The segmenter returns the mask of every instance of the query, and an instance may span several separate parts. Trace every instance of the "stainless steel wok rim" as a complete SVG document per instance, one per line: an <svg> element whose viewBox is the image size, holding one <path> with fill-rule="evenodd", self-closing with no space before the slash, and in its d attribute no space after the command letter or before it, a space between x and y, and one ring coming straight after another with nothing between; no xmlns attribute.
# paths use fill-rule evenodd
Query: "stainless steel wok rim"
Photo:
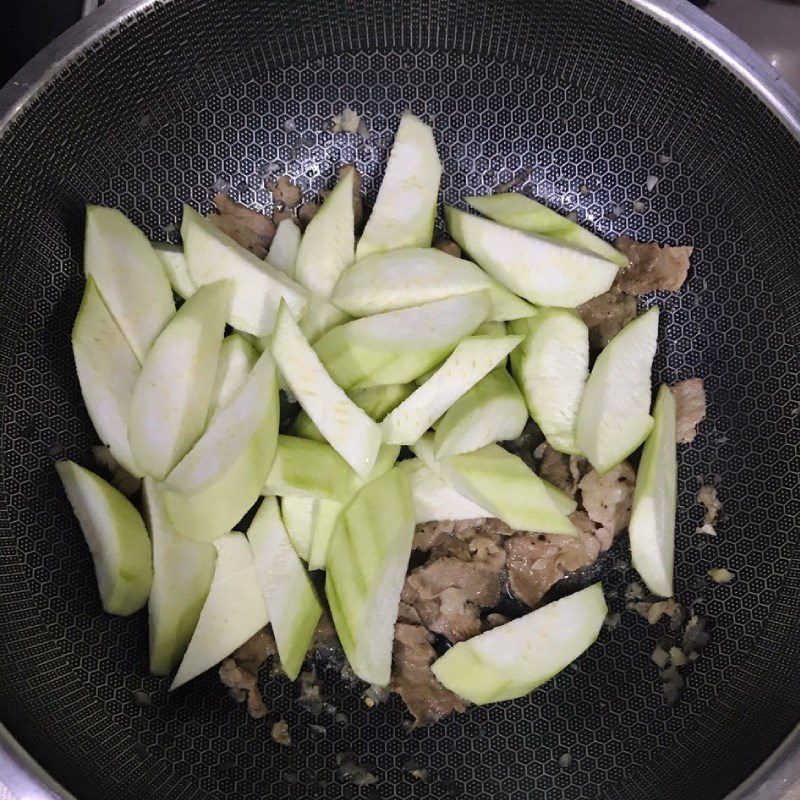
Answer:
<svg viewBox="0 0 800 800"><path fill-rule="evenodd" d="M624 0L703 49L721 63L743 83L769 108L795 138L800 142L800 97L769 63L738 37L685 0ZM25 65L0 91L0 137L4 134L14 120L62 70L77 55L129 17L164 0L110 0L106 4L69 29ZM16 741L4 726L0 723L0 776L10 790L26 800L76 800L62 787L35 762ZM800 778L800 724L771 756L748 780L728 795L727 800L782 800L787 792Z"/></svg>

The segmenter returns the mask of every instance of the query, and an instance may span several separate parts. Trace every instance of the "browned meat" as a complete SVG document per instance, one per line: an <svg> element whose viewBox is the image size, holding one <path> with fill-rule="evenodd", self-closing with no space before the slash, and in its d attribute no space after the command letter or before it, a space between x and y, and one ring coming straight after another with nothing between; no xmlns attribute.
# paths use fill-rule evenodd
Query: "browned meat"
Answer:
<svg viewBox="0 0 800 800"><path fill-rule="evenodd" d="M449 255L459 258L461 257L462 253L461 247L455 242L447 238L440 238L434 245L435 248Z"/></svg>
<svg viewBox="0 0 800 800"><path fill-rule="evenodd" d="M276 207L293 209L300 205L302 199L302 195L300 187L294 185L289 177L284 175L276 182L271 182L267 184L267 188L271 193L273 197L273 202Z"/></svg>
<svg viewBox="0 0 800 800"><path fill-rule="evenodd" d="M722 505L718 498L715 486L701 484L696 497L697 503L703 505L705 510L702 526L696 530L700 532L715 536L717 533L716 526Z"/></svg>
<svg viewBox="0 0 800 800"><path fill-rule="evenodd" d="M415 529L412 548L424 552L429 552L434 546L440 536L452 534L454 522L450 520L444 520L442 521L434 521L418 524Z"/></svg>
<svg viewBox="0 0 800 800"><path fill-rule="evenodd" d="M466 710L466 703L456 695L443 687L435 678L430 668L437 655L431 643L428 631L421 626L398 623L395 627L394 654L394 666L391 688L399 694L414 717L417 725L432 723L454 712L462 712Z"/></svg>
<svg viewBox="0 0 800 800"><path fill-rule="evenodd" d="M462 590L466 599L484 607L495 606L499 601L502 589L500 577L500 570L496 569L497 560L487 563L475 561L466 561L452 557L443 557L416 569L409 574L403 587L402 600L417 607L417 602L437 598L444 590L452 587Z"/></svg>
<svg viewBox="0 0 800 800"><path fill-rule="evenodd" d="M480 632L479 609L498 604L502 591L502 575L505 569L505 552L501 543L503 535L497 532L499 524L504 532L512 532L498 520L476 520L418 525L417 542L431 552L428 563L414 570L407 576L401 597L400 612L402 621L414 621L414 614L430 630L446 637L452 642L462 641Z"/></svg>
<svg viewBox="0 0 800 800"><path fill-rule="evenodd" d="M428 630L442 635L454 643L465 640L480 633L481 629L478 606L468 600L467 592L460 588L450 587L444 589L435 597L428 600L418 599L413 607L418 613L419 619Z"/></svg>
<svg viewBox="0 0 800 800"><path fill-rule="evenodd" d="M277 656L277 647L272 633L264 629L253 636L220 665L219 670L220 679L230 690L231 696L238 702L247 702L248 713L255 719L263 718L268 711L257 683L259 668L269 659Z"/></svg>
<svg viewBox="0 0 800 800"><path fill-rule="evenodd" d="M224 233L231 237L239 244L260 258L265 258L276 228L272 220L256 211L236 202L226 193L219 193L212 199L219 213L208 218Z"/></svg>
<svg viewBox="0 0 800 800"><path fill-rule="evenodd" d="M551 483L574 499L579 483L586 466L586 461L575 456L570 456L559 452L544 443L538 472L539 476Z"/></svg>
<svg viewBox="0 0 800 800"><path fill-rule="evenodd" d="M612 289L590 300L578 307L578 312L589 329L590 344L595 350L602 350L614 336L637 315L637 301L635 296L622 291L615 285Z"/></svg>
<svg viewBox="0 0 800 800"><path fill-rule="evenodd" d="M632 501L636 478L634 470L628 462L624 462L601 476L593 469L580 480L581 503L588 516L598 527L594 534L600 540L603 551L610 547L614 537L627 526L630 519Z"/></svg>
<svg viewBox="0 0 800 800"><path fill-rule="evenodd" d="M676 402L676 443L689 443L693 441L697 433L697 427L706 417L706 395L702 378L692 378L676 383L670 387Z"/></svg>
<svg viewBox="0 0 800 800"><path fill-rule="evenodd" d="M305 228L318 211L319 211L320 205L315 203L303 203L296 214L302 228Z"/></svg>
<svg viewBox="0 0 800 800"><path fill-rule="evenodd" d="M509 583L512 591L517 598L534 609L539 604L546 593L555 583L567 574L594 563L601 550L600 541L590 533L582 533L577 536L562 536L549 534L517 533L505 542Z"/></svg>
<svg viewBox="0 0 800 800"><path fill-rule="evenodd" d="M415 607L408 603L401 601L398 608L398 622L410 624L423 624Z"/></svg>
<svg viewBox="0 0 800 800"><path fill-rule="evenodd" d="M656 243L638 243L624 236L617 239L616 248L630 259L630 267L619 274L616 283L621 291L637 295L644 294L657 290L676 291L680 289L687 277L693 246L661 246Z"/></svg>

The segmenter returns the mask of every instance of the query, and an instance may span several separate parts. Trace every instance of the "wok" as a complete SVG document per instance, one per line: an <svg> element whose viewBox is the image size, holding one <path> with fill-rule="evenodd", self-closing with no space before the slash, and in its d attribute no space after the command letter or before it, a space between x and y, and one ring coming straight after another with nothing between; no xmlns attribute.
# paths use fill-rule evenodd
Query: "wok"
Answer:
<svg viewBox="0 0 800 800"><path fill-rule="evenodd" d="M800 615L798 373L800 114L798 99L753 52L682 0L495 0L489 4L463 0L304 0L128 0L107 3L26 67L0 94L0 262L4 271L0 299L0 454L0 709L3 777L26 798L71 797L81 800L348 797L670 800L779 797L798 769ZM364 174L368 201L374 198L398 116L407 106L433 123L444 163L443 196L448 203L508 181L605 235L695 245L693 268L682 292L655 298L664 311L657 379L704 378L710 400L709 419L695 444L681 449L676 581L678 599L712 621L712 642L688 671L688 690L676 707L665 707L651 653L661 630L629 612L571 669L525 699L470 711L429 727L409 731L399 700L368 709L356 691L323 670L327 694L344 717L325 721L325 735L308 727L318 721L296 706L296 689L283 679L262 676L272 716L255 723L226 694L212 673L174 695L147 673L145 614L122 620L101 613L89 555L56 478L52 461L65 455L86 462L94 439L72 365L69 334L81 293L82 224L86 202L118 206L154 240L173 238L183 200L207 212L215 186L230 185L233 197L257 208L270 208L265 178L288 172L311 197L331 181L339 164L355 160ZM715 482L724 505L717 538L695 532L702 514L694 497L699 475ZM335 778L336 755L346 751L372 767L379 782L361 790ZM372 136L332 135L328 122L348 104L361 113ZM634 572L612 559L601 576L617 611ZM287 749L270 741L269 726L280 716L288 720L294 743ZM709 567L733 570L735 582L721 587L703 579ZM429 769L428 783L409 774L410 759ZM734 789L771 758L743 788Z"/></svg>

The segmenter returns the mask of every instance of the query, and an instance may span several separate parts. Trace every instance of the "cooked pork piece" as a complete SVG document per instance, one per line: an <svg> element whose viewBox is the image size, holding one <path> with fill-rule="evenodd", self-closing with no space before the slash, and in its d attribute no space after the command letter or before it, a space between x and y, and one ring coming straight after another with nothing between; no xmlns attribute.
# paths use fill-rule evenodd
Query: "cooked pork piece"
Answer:
<svg viewBox="0 0 800 800"><path fill-rule="evenodd" d="M680 444L689 443L693 441L697 433L697 427L706 417L706 395L703 380L699 378L692 378L674 384L670 387L676 402L676 442Z"/></svg>

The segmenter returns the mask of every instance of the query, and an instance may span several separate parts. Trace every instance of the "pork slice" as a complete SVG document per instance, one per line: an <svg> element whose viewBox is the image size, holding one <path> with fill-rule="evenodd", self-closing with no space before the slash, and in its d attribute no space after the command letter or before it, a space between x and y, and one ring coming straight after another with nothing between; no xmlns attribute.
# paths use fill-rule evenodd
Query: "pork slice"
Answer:
<svg viewBox="0 0 800 800"><path fill-rule="evenodd" d="M585 459L564 454L545 444L543 448L538 473L540 477L554 485L574 499L577 491L578 485L587 466Z"/></svg>
<svg viewBox="0 0 800 800"><path fill-rule="evenodd" d="M416 569L407 576L403 589L402 599L413 604L419 599L428 600L438 597L444 590L453 587L463 591L467 600L483 607L490 607L498 604L502 592L501 569L496 568L500 558L495 557L490 563L464 561L458 558L444 557Z"/></svg>
<svg viewBox="0 0 800 800"><path fill-rule="evenodd" d="M590 345L596 350L602 350L615 335L621 331L623 327L633 320L637 314L637 301L634 295L620 290L617 286L613 286L609 291L595 297L578 307L577 311L589 329Z"/></svg>
<svg viewBox="0 0 800 800"><path fill-rule="evenodd" d="M628 257L631 266L621 272L616 281L616 285L621 291L636 295L645 294L656 290L675 291L680 289L687 277L693 246L662 246L657 243L639 243L623 235L616 242L616 248Z"/></svg>
<svg viewBox="0 0 800 800"><path fill-rule="evenodd" d="M432 723L452 713L459 713L466 710L466 702L445 688L437 681L430 668L437 655L432 645L430 633L423 626L398 623L395 627L395 634L393 650L394 659L391 689L399 694L419 725Z"/></svg>
<svg viewBox="0 0 800 800"><path fill-rule="evenodd" d="M427 552L431 550L442 535L447 535L453 532L454 526L454 522L450 520L437 520L418 524L415 529L413 541L412 545L412 549Z"/></svg>
<svg viewBox="0 0 800 800"><path fill-rule="evenodd" d="M520 600L532 608L537 607L548 590L565 575L594 563L600 551L599 541L593 534L581 531L578 536L565 536L550 534L520 533L514 535L505 542L509 583L512 592Z"/></svg>
<svg viewBox="0 0 800 800"><path fill-rule="evenodd" d="M246 702L249 715L255 719L263 718L268 711L257 683L259 668L270 659L277 657L277 645L271 632L264 629L254 635L219 666L219 676L222 683L228 686L232 697L238 702Z"/></svg>
<svg viewBox="0 0 800 800"><path fill-rule="evenodd" d="M272 220L266 216L233 200L228 194L223 192L215 195L213 201L219 214L209 216L210 221L220 230L232 238L240 245L254 254L259 258L264 258L267 254L269 246L274 236L276 228Z"/></svg>
<svg viewBox="0 0 800 800"><path fill-rule="evenodd" d="M447 587L434 598L426 600L418 599L413 608L417 611L419 619L426 628L445 637L452 643L463 641L481 632L481 625L478 606L467 599L467 593L462 589L454 587Z"/></svg>
<svg viewBox="0 0 800 800"><path fill-rule="evenodd" d="M581 504L588 516L598 527L595 535L600 539L603 551L610 547L614 537L622 530L627 527L630 517L636 477L632 466L627 462L623 462L601 476L593 468L581 480L579 486L581 493Z"/></svg>
<svg viewBox="0 0 800 800"><path fill-rule="evenodd" d="M698 425L706 418L706 395L702 378L693 378L673 384L670 388L676 402L676 443L690 443L695 439Z"/></svg>

